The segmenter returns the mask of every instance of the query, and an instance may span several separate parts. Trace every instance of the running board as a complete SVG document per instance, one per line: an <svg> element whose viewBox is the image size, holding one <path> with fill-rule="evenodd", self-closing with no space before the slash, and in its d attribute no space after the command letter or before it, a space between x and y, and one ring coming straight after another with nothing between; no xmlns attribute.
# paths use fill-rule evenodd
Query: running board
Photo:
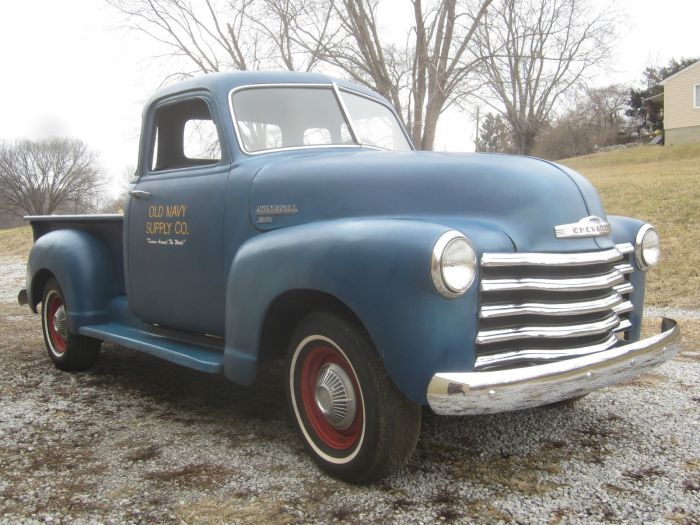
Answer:
<svg viewBox="0 0 700 525"><path fill-rule="evenodd" d="M204 346L172 339L113 322L108 324L84 326L79 329L79 333L86 336L121 345L174 363L183 366L207 373L217 374L223 372L223 343L220 350L211 345Z"/></svg>

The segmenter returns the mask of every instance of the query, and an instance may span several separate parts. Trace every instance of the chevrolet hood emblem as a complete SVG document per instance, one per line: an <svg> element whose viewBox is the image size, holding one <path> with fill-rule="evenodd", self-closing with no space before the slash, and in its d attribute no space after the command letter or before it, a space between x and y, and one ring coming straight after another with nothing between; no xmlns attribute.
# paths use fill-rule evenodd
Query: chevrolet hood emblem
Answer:
<svg viewBox="0 0 700 525"><path fill-rule="evenodd" d="M609 223L596 216L590 216L582 219L576 223L565 224L555 226L555 234L556 238L594 237L608 235L612 232Z"/></svg>

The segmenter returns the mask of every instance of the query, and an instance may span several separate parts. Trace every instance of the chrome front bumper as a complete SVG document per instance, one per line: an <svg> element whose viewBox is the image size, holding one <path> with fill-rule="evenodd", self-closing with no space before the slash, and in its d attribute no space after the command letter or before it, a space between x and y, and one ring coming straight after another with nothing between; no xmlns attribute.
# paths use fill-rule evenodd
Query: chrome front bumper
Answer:
<svg viewBox="0 0 700 525"><path fill-rule="evenodd" d="M648 371L670 359L677 353L679 348L680 330L674 320L663 318L660 334L637 342L615 347L601 352L545 364L504 370L460 373L436 373L428 384L427 397L429 405L435 413L443 415L473 415L503 412L540 406L583 395L594 390L630 379Z"/></svg>

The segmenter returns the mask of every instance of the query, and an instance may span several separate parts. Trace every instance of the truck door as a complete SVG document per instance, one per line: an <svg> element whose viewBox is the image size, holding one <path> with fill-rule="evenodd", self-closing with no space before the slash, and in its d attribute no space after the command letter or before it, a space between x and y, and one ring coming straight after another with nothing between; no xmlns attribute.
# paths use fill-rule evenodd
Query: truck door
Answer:
<svg viewBox="0 0 700 525"><path fill-rule="evenodd" d="M223 239L224 196L230 164L222 153L222 127L217 124L218 116L205 96L190 96L164 102L149 110L143 132L147 134L142 141L142 165L137 183L130 188L125 220L125 242L127 297L131 312L146 322L184 331L223 335L224 301Z"/></svg>

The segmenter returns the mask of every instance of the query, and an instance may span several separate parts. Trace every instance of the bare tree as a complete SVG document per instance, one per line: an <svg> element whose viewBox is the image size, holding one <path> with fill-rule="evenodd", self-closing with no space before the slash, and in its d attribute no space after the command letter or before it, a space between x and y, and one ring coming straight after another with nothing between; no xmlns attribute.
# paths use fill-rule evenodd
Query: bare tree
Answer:
<svg viewBox="0 0 700 525"><path fill-rule="evenodd" d="M500 0L478 30L479 53L485 57L482 70L488 89L484 101L505 117L512 129L514 145L519 153L528 154L532 151L537 135L546 124L561 97L582 82L595 67L601 65L609 56L614 37L614 17L606 10L598 12L589 0Z"/></svg>
<svg viewBox="0 0 700 525"><path fill-rule="evenodd" d="M623 85L616 84L598 88L590 88L585 91L594 117L599 127L620 128L625 124L625 110L627 109L629 101L629 89Z"/></svg>
<svg viewBox="0 0 700 525"><path fill-rule="evenodd" d="M165 56L185 58L192 68L177 72L173 75L178 77L229 70L247 70L269 68L310 71L318 61L318 49L298 42L298 30L307 31L317 39L317 46L321 46L329 38L331 10L329 6L316 0L206 0L193 2L189 0L107 0L108 3L127 16L127 25L164 45Z"/></svg>
<svg viewBox="0 0 700 525"><path fill-rule="evenodd" d="M394 44L380 25L377 12L382 4L379 0L339 0L334 10L341 23L337 38L321 48L323 60L345 72L353 80L376 90L391 102L403 120L417 148L429 150L433 148L438 120L443 111L453 103L459 93L462 97L469 89L468 82L481 58L473 54L470 44L492 0L437 0L412 0L411 26L398 31L408 35L405 45L401 47Z"/></svg>
<svg viewBox="0 0 700 525"><path fill-rule="evenodd" d="M0 203L16 212L34 215L51 214L61 209L77 212L96 207L99 191L103 184L95 153L89 150L86 144L78 140L58 138L38 141L23 140L12 143L0 143Z"/></svg>
<svg viewBox="0 0 700 525"><path fill-rule="evenodd" d="M614 145L631 139L626 133L630 123L624 113L629 99L628 91L621 85L613 85L605 87L588 89L577 92L575 96L567 97L567 109L546 125L538 135L533 153L538 156L550 159L559 159L592 153L598 148Z"/></svg>
<svg viewBox="0 0 700 525"><path fill-rule="evenodd" d="M205 0L196 7L188 0L107 0L127 16L127 23L167 46L169 55L185 57L195 68L185 73L218 71L228 69L244 70L268 67L310 71L324 64L381 93L392 103L409 131L416 146L422 149L432 149L438 120L443 111L472 88L469 83L481 58L473 53L472 44L476 31L493 0L411 0L408 25L403 27L392 25L390 31L379 22L378 9L391 7L377 0ZM386 20L394 20L393 13L385 12Z"/></svg>

